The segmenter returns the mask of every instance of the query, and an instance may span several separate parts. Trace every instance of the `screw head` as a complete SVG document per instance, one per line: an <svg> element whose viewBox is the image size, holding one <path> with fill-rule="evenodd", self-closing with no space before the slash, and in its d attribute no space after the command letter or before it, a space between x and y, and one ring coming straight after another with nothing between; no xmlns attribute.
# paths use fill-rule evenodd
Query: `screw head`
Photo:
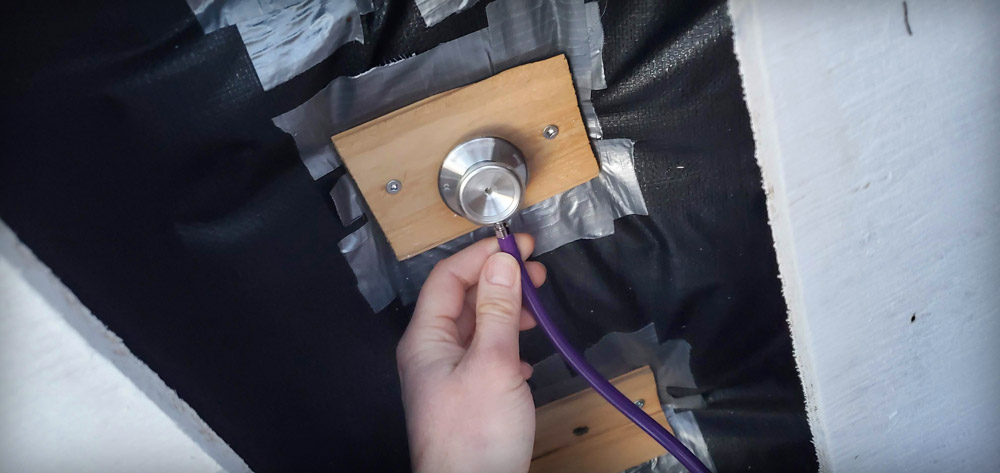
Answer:
<svg viewBox="0 0 1000 473"><path fill-rule="evenodd" d="M642 408L643 408L645 404L645 400L643 399L639 399L634 402L634 403L637 407Z"/></svg>
<svg viewBox="0 0 1000 473"><path fill-rule="evenodd" d="M558 135L559 131L559 127L553 124L546 126L543 130L543 136L547 139L554 139Z"/></svg>
<svg viewBox="0 0 1000 473"><path fill-rule="evenodd" d="M396 194L401 190L402 184L399 180L395 179L391 179L393 180L388 181L385 187L386 191L390 194Z"/></svg>

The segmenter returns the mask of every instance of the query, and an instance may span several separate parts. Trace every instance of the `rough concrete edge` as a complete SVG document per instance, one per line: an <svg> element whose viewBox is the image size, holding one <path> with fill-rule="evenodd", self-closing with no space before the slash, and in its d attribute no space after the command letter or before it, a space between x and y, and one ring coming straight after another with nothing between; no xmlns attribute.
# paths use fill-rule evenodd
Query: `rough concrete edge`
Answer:
<svg viewBox="0 0 1000 473"><path fill-rule="evenodd" d="M762 184L766 197L769 224L773 237L783 295L787 305L789 326L793 345L793 353L804 392L807 414L820 472L831 471L822 411L820 406L813 358L808 342L810 333L799 279L792 227L788 219L789 202L784 185L784 174L772 93L764 59L761 27L757 13L756 0L729 0L728 11L732 23L734 48L739 65L745 101L748 109L755 145L755 156L762 175Z"/></svg>
<svg viewBox="0 0 1000 473"><path fill-rule="evenodd" d="M92 348L109 361L175 423L178 428L226 471L232 473L252 472L243 460L198 415L175 391L167 386L161 378L131 352L119 337L94 315L18 237L6 223L0 220L0 255L9 259L25 278L64 319Z"/></svg>

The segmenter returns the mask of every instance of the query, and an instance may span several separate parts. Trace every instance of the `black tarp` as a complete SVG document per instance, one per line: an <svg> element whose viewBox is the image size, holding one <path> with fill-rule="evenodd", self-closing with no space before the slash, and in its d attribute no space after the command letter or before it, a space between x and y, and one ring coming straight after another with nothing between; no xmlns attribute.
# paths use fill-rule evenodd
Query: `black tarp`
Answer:
<svg viewBox="0 0 1000 473"><path fill-rule="evenodd" d="M357 73L486 27L485 2L426 29L412 2L390 2L363 17L367 42L347 44L322 63L270 91L263 91L234 26L205 35L184 0L148 2L116 1L67 3L23 2L9 6L4 35L2 158L0 162L0 217L103 322L107 325L257 471L402 470L409 466L393 349L412 310L397 303L374 315L356 289L352 273L336 244L346 234L326 193L340 174L313 181L301 163L291 138L272 125L271 118L299 105L337 76ZM632 331L654 321L661 338L685 338L692 346L692 370L709 407L696 413L719 471L817 469L796 373L754 149L725 7L713 2L601 1L608 89L593 94L606 137L634 138L637 172L651 215L619 218L614 236L569 244L538 258L551 268L544 297L560 308L560 323L581 349L610 331ZM525 359L536 361L553 352L539 332L524 336Z"/></svg>

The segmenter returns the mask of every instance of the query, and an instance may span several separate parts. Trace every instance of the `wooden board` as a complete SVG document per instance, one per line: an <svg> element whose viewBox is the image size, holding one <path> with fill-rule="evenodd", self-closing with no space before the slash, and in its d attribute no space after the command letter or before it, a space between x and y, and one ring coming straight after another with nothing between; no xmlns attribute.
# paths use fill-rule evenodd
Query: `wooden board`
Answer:
<svg viewBox="0 0 1000 473"><path fill-rule="evenodd" d="M448 152L463 141L480 136L496 136L510 141L522 151L527 163L529 178L522 207L532 205L597 177L599 169L580 113L567 62L563 55L511 69L477 83L435 95L332 137L334 144L399 260L406 259L477 228L474 224L455 214L444 204L437 187L439 169ZM549 124L559 126L559 134L552 140L543 138L542 131ZM403 183L397 194L386 193L386 183L394 179Z"/></svg>
<svg viewBox="0 0 1000 473"><path fill-rule="evenodd" d="M590 438L585 441L557 450L547 455L533 459L528 473L618 473L666 453L663 447L634 425L626 425ZM665 426L668 425L663 412L659 411L652 417Z"/></svg>
<svg viewBox="0 0 1000 473"><path fill-rule="evenodd" d="M536 436L530 472L578 472L607 473L618 472L663 454L665 450L619 412L592 389L587 389L536 409ZM642 409L672 432L659 403L655 381L651 371L647 365L610 381L630 399L646 401ZM586 434L576 435L574 430L586 426Z"/></svg>

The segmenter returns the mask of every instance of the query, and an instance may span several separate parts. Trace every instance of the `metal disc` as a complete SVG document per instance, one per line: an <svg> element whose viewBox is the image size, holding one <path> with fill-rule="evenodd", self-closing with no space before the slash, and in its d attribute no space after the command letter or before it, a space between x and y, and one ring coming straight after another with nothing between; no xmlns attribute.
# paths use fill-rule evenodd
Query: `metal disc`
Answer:
<svg viewBox="0 0 1000 473"><path fill-rule="evenodd" d="M512 216L517 210L520 203L522 190L520 181L515 173L505 166L499 164L484 162L475 166L467 172L461 182L459 192L459 201L465 217L476 223L485 224L490 224L503 221Z"/></svg>
<svg viewBox="0 0 1000 473"><path fill-rule="evenodd" d="M511 217L519 208L527 178L527 169L520 151L511 143L499 138L485 137L464 142L450 152L443 163L439 176L439 190L445 202L451 210L477 224L486 225L503 221Z"/></svg>

